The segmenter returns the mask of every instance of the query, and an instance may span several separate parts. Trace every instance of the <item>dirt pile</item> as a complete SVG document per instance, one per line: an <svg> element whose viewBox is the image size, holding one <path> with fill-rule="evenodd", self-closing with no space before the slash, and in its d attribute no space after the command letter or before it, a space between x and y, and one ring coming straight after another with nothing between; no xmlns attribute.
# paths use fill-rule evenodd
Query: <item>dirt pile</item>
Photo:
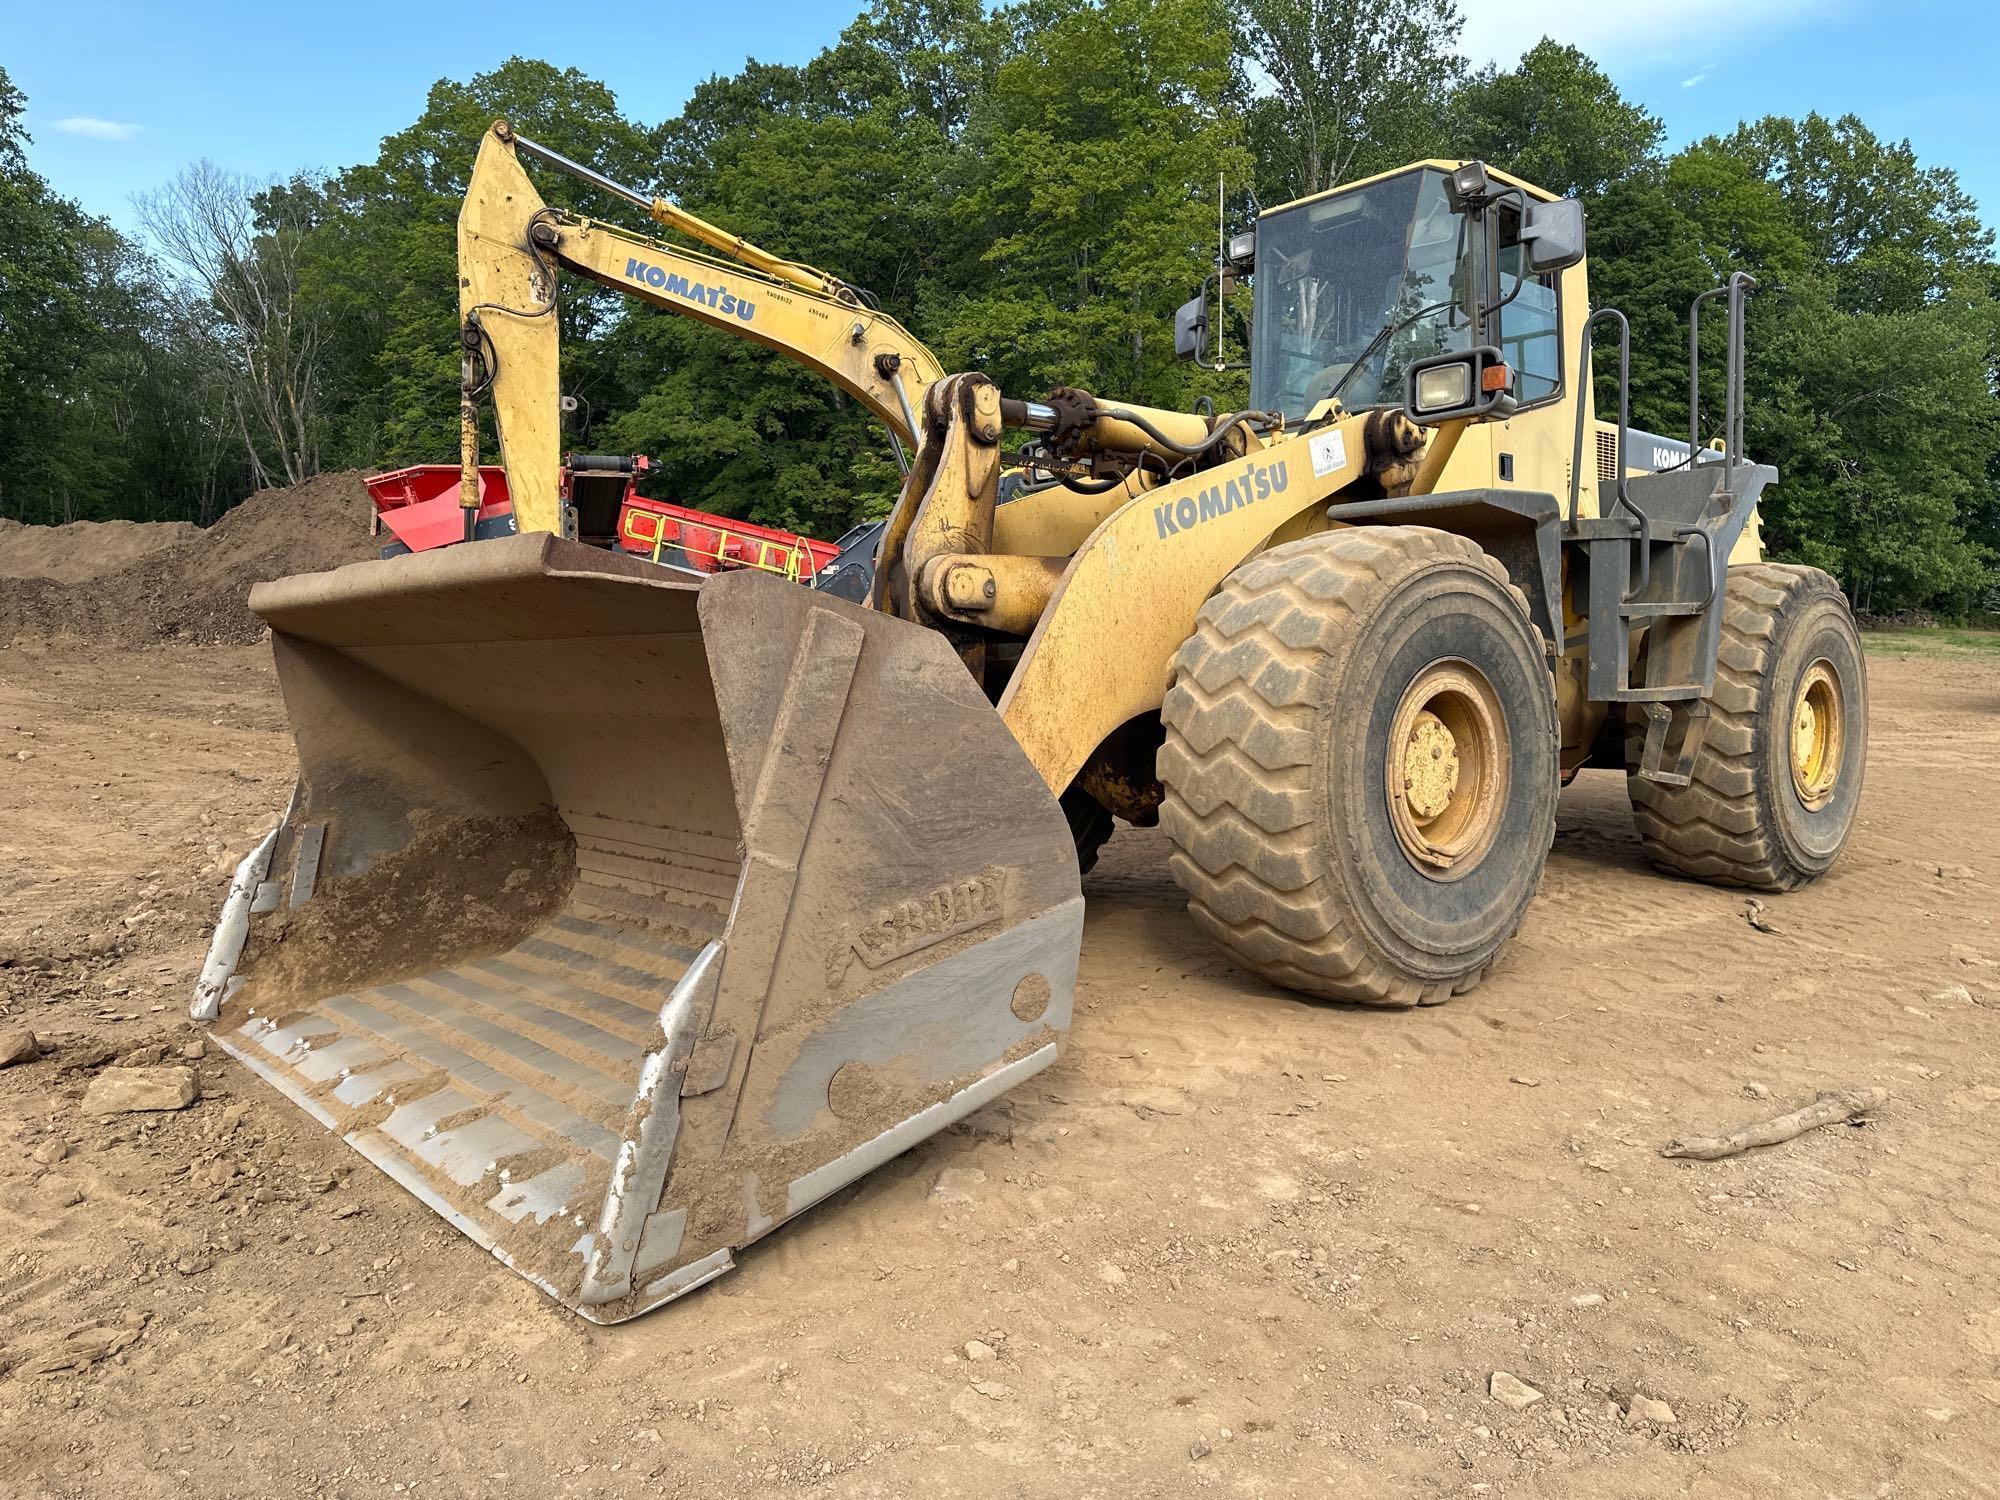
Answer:
<svg viewBox="0 0 2000 1500"><path fill-rule="evenodd" d="M189 522L81 521L58 526L29 525L16 520L0 519L0 579L50 579L64 583L77 583L119 570L146 556L190 542L201 533Z"/></svg>
<svg viewBox="0 0 2000 1500"><path fill-rule="evenodd" d="M187 535L163 548L144 550L123 566L67 581L60 571L12 578L0 585L0 640L22 637L81 637L135 646L176 639L213 643L245 643L258 639L263 625L246 607L252 584L300 572L320 571L378 555L378 544L369 534L370 505L357 470L318 476L295 487L260 491L204 531L186 527ZM38 551L57 547L52 534L76 530L66 526L34 541ZM96 532L76 537L73 545L87 550L98 544ZM0 549L17 537L10 533L0 537Z"/></svg>

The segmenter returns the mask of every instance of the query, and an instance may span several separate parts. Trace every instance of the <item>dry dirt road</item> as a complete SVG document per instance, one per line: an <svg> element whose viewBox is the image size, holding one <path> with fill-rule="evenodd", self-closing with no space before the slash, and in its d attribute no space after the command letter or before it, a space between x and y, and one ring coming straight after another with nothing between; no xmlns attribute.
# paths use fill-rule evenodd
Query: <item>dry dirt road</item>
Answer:
<svg viewBox="0 0 2000 1500"><path fill-rule="evenodd" d="M193 1045L181 1012L226 867L285 800L290 756L267 664L252 647L48 653L0 650L0 1025L27 1022L49 1053L0 1072L0 1485L4 1496L728 1496L788 1491L840 1496L1966 1496L2000 1494L2000 797L2000 657L1875 655L1871 782L1855 839L1832 876L1747 923L1742 896L1655 876L1641 862L1618 776L1588 772L1567 794L1541 901L1490 983L1440 1010L1377 1014L1300 1002L1234 972L1184 920L1155 833L1121 832L1093 877L1076 1028L1064 1063L746 1252L737 1271L698 1296L614 1330L579 1323L502 1269L212 1048L197 1064L203 1098L183 1113L90 1122L78 1102L93 1068L132 1051ZM1661 1159L1663 1140L1772 1114L1831 1086L1874 1084L1893 1093L1878 1119L1714 1165ZM1545 1393L1520 1411L1488 1396L1497 1369Z"/></svg>

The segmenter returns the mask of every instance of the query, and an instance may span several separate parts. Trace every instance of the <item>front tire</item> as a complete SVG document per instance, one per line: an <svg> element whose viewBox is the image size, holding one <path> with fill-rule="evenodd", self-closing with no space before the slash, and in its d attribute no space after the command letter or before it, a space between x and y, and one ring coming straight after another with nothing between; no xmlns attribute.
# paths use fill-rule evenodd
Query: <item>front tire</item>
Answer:
<svg viewBox="0 0 2000 1500"><path fill-rule="evenodd" d="M1080 786L1073 786L1064 792L1059 801L1070 829L1078 861L1080 875L1089 873L1095 866L1102 848L1112 835L1115 827L1114 816L1087 791Z"/></svg>
<svg viewBox="0 0 2000 1500"><path fill-rule="evenodd" d="M1390 1006L1439 1002L1474 985L1523 918L1553 841L1558 733L1552 674L1523 596L1496 561L1464 537L1423 528L1385 526L1327 532L1271 549L1234 570L1200 612L1197 629L1178 654L1162 713L1167 736L1157 759L1171 868L1196 922L1241 965L1274 982L1311 995Z"/></svg>
<svg viewBox="0 0 2000 1500"><path fill-rule="evenodd" d="M1637 734L1627 737L1628 788L1636 826L1648 858L1663 868L1711 883L1773 891L1788 891L1825 873L1847 840L1858 805L1866 759L1868 715L1865 666L1858 630L1837 581L1817 568L1759 562L1729 567L1710 720L1686 787L1665 786L1637 776Z"/></svg>

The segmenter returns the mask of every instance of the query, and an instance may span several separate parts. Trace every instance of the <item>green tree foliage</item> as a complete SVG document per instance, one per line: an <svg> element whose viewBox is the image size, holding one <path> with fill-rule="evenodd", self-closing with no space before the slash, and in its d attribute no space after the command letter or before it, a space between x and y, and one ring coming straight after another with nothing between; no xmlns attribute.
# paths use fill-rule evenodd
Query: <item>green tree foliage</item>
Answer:
<svg viewBox="0 0 2000 1500"><path fill-rule="evenodd" d="M989 85L1008 33L976 0L887 0L856 21L831 48L800 69L752 63L736 78L707 80L680 115L653 132L662 182L686 207L756 242L839 275L906 321L947 270L950 195L968 107ZM897 472L886 436L860 407L781 358L658 310L634 305L606 342L621 411L598 431L606 446L652 454L658 466L648 488L706 509L833 536L860 517L881 513L895 493Z"/></svg>
<svg viewBox="0 0 2000 1500"><path fill-rule="evenodd" d="M1645 168L1655 158L1664 132L1660 121L1641 107L1623 99L1607 75L1581 51L1545 38L1523 55L1516 67L1504 72L1491 65L1468 78L1452 100L1436 150L1445 156L1482 158L1553 192L1593 198Z"/></svg>
<svg viewBox="0 0 2000 1500"><path fill-rule="evenodd" d="M0 455L0 514L33 515L35 506L48 503L59 514L74 515L79 499L65 470L76 456L69 389L96 336L88 239L93 227L74 207L51 195L45 183L28 169L25 153L28 137L20 122L26 100L0 71Z"/></svg>
<svg viewBox="0 0 2000 1500"><path fill-rule="evenodd" d="M1657 431L1686 431L1688 304L1737 269L1759 278L1749 322L1749 448L1783 472L1762 508L1768 548L1831 568L1865 608L1969 608L1992 590L2000 547L2000 281L1991 237L1954 175L1850 118L1765 118L1668 153L1659 124L1577 49L1544 39L1508 68L1466 68L1455 0L1021 0L874 0L826 49L798 66L755 62L701 83L673 119L644 125L586 75L521 57L466 80L439 80L416 118L362 164L250 190L237 260L259 274L282 265L298 299L285 315L310 334L312 411L290 447L327 466L450 460L456 453L455 216L479 141L492 119L865 290L956 368L978 368L1021 395L1069 383L1156 405L1241 401L1244 381L1172 360L1172 311L1212 269L1220 178L1227 230L1246 228L1258 199L1271 204L1426 156L1480 157L1587 204L1593 297L1632 318L1634 420ZM212 516L283 457L241 403L255 332L226 295L164 272L150 255L57 195L28 168L21 96L0 72L0 515ZM886 436L855 403L767 350L572 278L562 288L563 388L580 400L564 439L572 450L650 453L652 493L829 537L890 503L898 475ZM550 202L638 228L636 209L530 163ZM1704 435L1721 429L1720 317L1706 336ZM1613 359L1599 350L1598 408L1611 410ZM1255 286L1231 299L1231 354Z"/></svg>
<svg viewBox="0 0 2000 1500"><path fill-rule="evenodd" d="M312 224L300 257L302 289L338 338L328 350L326 463L334 467L410 462L454 454L457 446L456 219L480 140L495 118L509 118L520 132L620 181L645 182L654 176L647 133L623 117L611 92L576 71L516 58L464 84L445 79L432 87L423 113L411 126L385 139L375 160L320 182L302 178L270 190L261 202L268 226L297 215ZM566 288L562 306L565 389L588 402L604 394L595 341L620 310L612 295L576 282ZM537 185L552 205L609 217L628 212L628 207L562 174L543 173Z"/></svg>
<svg viewBox="0 0 2000 1500"><path fill-rule="evenodd" d="M1833 121L1811 113L1802 120L1769 117L1738 129L1726 142L1727 151L1776 188L1811 257L1833 274L1832 299L1842 312L1888 312L1911 309L1946 293L1962 276L1980 273L1990 261L1994 241L1951 170L1921 167L1908 142L1884 142L1852 114Z"/></svg>
<svg viewBox="0 0 2000 1500"><path fill-rule="evenodd" d="M1252 135L1259 162L1258 187L1265 203L1281 202L1398 165L1428 152L1440 112L1465 74L1465 61L1456 48L1462 23L1455 0L1246 0L1240 22L1243 49L1271 86L1251 106Z"/></svg>
<svg viewBox="0 0 2000 1500"><path fill-rule="evenodd" d="M804 68L750 62L739 75L703 82L680 115L647 134L651 162L622 175L666 189L691 210L791 257L825 267L907 318L939 266L952 160L970 103L987 86L1008 32L974 0L883 0ZM625 306L589 355L589 386L570 385L588 404L591 427L575 434L576 445L649 453L657 464L648 489L704 508L829 535L886 506L898 482L891 451L878 425L838 392L773 355L655 308Z"/></svg>
<svg viewBox="0 0 2000 1500"><path fill-rule="evenodd" d="M213 518L218 492L237 499L244 490L245 468L222 444L225 416L209 373L210 350L196 332L203 319L164 285L148 258L104 222L57 195L27 164L23 96L0 68L0 515L42 523L121 516Z"/></svg>
<svg viewBox="0 0 2000 1500"><path fill-rule="evenodd" d="M977 0L884 0L802 69L753 64L735 79L710 79L657 135L665 180L690 208L783 253L821 266L867 289L954 367L980 368L1013 389L1079 384L1178 405L1204 386L1172 359L1171 312L1201 277L1215 232L1215 177L1248 177L1226 10L1214 0L1131 0L1025 7L989 15ZM611 340L630 407L610 425L619 445L655 455L656 488L703 507L834 535L853 519L883 512L895 493L896 473L881 429L838 393L771 356L662 312L635 310Z"/></svg>
<svg viewBox="0 0 2000 1500"><path fill-rule="evenodd" d="M1837 574L1863 609L1970 608L1991 588L2000 424L1993 374L2000 347L2000 301L1995 300L1991 242L1951 173L1919 167L1907 146L1882 142L1858 120L1768 118L1636 170L1604 193L1592 210L1592 281L1596 301L1628 310L1634 325L1634 418L1640 425L1672 432L1687 430L1687 310L1694 296L1738 268L1759 278L1749 305L1746 437L1753 456L1777 466L1782 478L1761 505L1766 543L1778 555L1811 562ZM1721 317L1705 325L1704 434L1719 433L1722 420Z"/></svg>
<svg viewBox="0 0 2000 1500"><path fill-rule="evenodd" d="M961 253L948 310L933 295L925 319L947 364L983 369L1006 387L1032 389L1073 383L1159 404L1180 405L1193 393L1186 368L1173 361L1170 317L1204 269L1216 231L1215 183L1248 175L1225 8L1214 0L1106 0L1102 5L1037 6L1016 12L1017 46L972 114L949 220Z"/></svg>

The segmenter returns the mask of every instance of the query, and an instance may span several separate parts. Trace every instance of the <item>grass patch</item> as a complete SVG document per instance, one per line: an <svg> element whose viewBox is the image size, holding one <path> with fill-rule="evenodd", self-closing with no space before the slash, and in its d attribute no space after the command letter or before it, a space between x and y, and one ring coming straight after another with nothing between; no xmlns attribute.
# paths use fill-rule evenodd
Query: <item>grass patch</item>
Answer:
<svg viewBox="0 0 2000 1500"><path fill-rule="evenodd" d="M1872 653L1897 656L1983 654L2000 655L2000 630L1973 629L1968 627L1932 626L1869 629L1863 633L1865 648Z"/></svg>

